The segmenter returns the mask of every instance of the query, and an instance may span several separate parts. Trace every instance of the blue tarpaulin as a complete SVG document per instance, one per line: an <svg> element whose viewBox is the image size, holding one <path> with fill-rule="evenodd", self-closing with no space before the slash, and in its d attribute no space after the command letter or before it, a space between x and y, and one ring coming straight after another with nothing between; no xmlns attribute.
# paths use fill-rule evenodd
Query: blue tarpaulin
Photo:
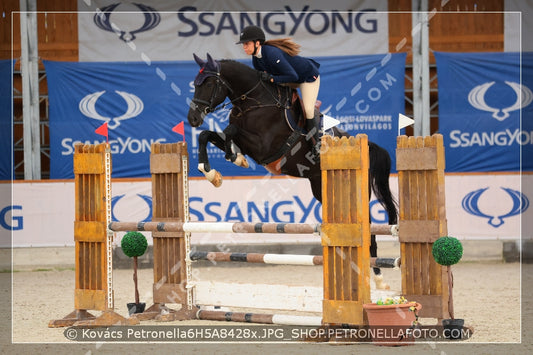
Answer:
<svg viewBox="0 0 533 355"><path fill-rule="evenodd" d="M12 116L11 112L12 96L12 71L15 62L12 60L0 60L0 126L0 142L2 154L0 156L0 180L12 180L13 166L12 162L13 154L12 129Z"/></svg>
<svg viewBox="0 0 533 355"><path fill-rule="evenodd" d="M533 113L533 53L456 53L448 53L436 52L439 95L439 130L444 136L446 155L446 170L452 172L485 172L533 170L533 161L524 159L520 165L520 156L533 156L533 131L532 127Z"/></svg>
<svg viewBox="0 0 533 355"><path fill-rule="evenodd" d="M186 117L194 91L192 83L199 67L194 61L170 62L107 62L61 62L45 61L50 103L50 132L51 178L72 178L72 156L75 142L94 143L106 140L94 131L104 123L108 122L109 140L113 155L113 177L136 177L149 176L149 162L150 146L152 142L168 143L182 140L181 136L171 130L179 123L185 120L185 138L188 144L191 163L191 176L201 176L196 170L197 160L198 134L205 129L221 131L227 124L229 109L222 110L209 115L201 127L193 128L188 124ZM398 130L398 113L404 113L404 85L405 53L344 57L317 58L321 65L321 85L319 98L322 102L322 110L327 110L327 114L341 121L340 127L353 134L366 133L370 139L386 148L393 158ZM225 161L224 153L210 145L209 154L211 164L225 176L264 175L268 172L262 167L254 164L248 169L239 168Z"/></svg>

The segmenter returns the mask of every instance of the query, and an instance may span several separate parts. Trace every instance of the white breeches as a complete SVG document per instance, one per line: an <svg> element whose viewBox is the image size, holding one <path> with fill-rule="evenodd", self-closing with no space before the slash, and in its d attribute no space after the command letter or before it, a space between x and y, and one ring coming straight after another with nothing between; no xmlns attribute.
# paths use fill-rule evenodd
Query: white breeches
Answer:
<svg viewBox="0 0 533 355"><path fill-rule="evenodd" d="M314 117L315 104L317 100L318 95L320 86L320 76L313 82L306 82L299 84L299 88L301 93L301 97L303 102L305 114L307 119L310 119Z"/></svg>

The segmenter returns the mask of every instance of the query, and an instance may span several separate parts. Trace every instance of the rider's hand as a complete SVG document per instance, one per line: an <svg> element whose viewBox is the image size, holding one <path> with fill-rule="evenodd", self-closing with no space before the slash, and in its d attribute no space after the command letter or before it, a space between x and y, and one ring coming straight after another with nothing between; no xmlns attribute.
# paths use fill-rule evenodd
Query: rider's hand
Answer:
<svg viewBox="0 0 533 355"><path fill-rule="evenodd" d="M272 76L269 73L265 72L260 72L260 79L264 81L270 82L274 82L274 80Z"/></svg>

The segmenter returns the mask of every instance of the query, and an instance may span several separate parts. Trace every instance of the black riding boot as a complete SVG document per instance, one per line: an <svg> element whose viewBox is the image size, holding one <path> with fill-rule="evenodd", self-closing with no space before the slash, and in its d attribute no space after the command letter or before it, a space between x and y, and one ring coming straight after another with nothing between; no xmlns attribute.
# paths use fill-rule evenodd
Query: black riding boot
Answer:
<svg viewBox="0 0 533 355"><path fill-rule="evenodd" d="M316 162L318 160L320 151L320 143L321 143L319 135L319 128L317 122L317 115L312 119L306 119L306 124L307 134L306 138L309 142L313 158Z"/></svg>

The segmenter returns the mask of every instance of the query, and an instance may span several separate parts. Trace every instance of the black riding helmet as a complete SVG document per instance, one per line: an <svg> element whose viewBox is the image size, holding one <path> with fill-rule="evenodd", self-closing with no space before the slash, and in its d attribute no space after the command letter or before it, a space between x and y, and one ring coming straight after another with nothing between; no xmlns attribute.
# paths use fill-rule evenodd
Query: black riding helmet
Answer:
<svg viewBox="0 0 533 355"><path fill-rule="evenodd" d="M262 45L264 43L266 39L265 34L261 28L257 26L253 26L248 26L244 28L240 34L240 40L235 44L241 44L250 41L255 41L259 40Z"/></svg>

